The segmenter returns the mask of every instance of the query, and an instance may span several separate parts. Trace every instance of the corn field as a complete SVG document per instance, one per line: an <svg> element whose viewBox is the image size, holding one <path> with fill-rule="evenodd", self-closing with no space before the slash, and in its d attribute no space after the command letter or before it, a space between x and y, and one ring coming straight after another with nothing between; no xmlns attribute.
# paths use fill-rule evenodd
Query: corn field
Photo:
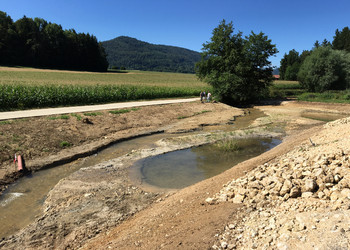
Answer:
<svg viewBox="0 0 350 250"><path fill-rule="evenodd" d="M2 84L0 87L0 107L1 111L8 110L33 108L48 107L54 107L61 106L94 104L129 101L147 99L198 96L200 89L188 87L175 87L153 86L119 85L28 85L14 84L6 85Z"/></svg>

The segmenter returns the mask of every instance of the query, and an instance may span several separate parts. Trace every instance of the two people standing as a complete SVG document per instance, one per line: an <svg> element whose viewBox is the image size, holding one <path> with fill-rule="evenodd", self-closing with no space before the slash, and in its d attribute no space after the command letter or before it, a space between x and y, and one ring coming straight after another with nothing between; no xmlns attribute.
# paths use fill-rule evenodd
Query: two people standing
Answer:
<svg viewBox="0 0 350 250"><path fill-rule="evenodd" d="M202 103L206 101L209 102L210 102L211 98L211 94L212 93L208 92L207 96L205 91L201 91L200 95L200 99Z"/></svg>

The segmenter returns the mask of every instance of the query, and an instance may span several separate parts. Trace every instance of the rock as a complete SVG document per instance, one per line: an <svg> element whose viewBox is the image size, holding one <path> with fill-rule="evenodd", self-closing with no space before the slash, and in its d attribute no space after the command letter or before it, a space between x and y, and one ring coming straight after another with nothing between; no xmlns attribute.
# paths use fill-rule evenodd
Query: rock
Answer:
<svg viewBox="0 0 350 250"><path fill-rule="evenodd" d="M304 184L303 189L302 187L302 192L315 192L317 190L318 186L315 180L311 179L307 179Z"/></svg>
<svg viewBox="0 0 350 250"><path fill-rule="evenodd" d="M234 198L232 200L233 203L243 203L245 196L240 194L236 194Z"/></svg>
<svg viewBox="0 0 350 250"><path fill-rule="evenodd" d="M236 225L234 224L229 224L229 226L228 226L230 230L231 228L231 230L236 228Z"/></svg>
<svg viewBox="0 0 350 250"><path fill-rule="evenodd" d="M334 183L334 179L333 175L329 174L324 178L324 182L327 184L328 183Z"/></svg>
<svg viewBox="0 0 350 250"><path fill-rule="evenodd" d="M290 197L292 198L296 198L301 196L301 189L298 187L293 187L290 191Z"/></svg>
<svg viewBox="0 0 350 250"><path fill-rule="evenodd" d="M228 246L227 242L222 242L221 245L222 248L225 249L228 247Z"/></svg>
<svg viewBox="0 0 350 250"><path fill-rule="evenodd" d="M325 196L324 192L320 191L319 193L318 191L318 197L321 199L325 197Z"/></svg>
<svg viewBox="0 0 350 250"><path fill-rule="evenodd" d="M208 198L204 201L210 205L212 205L216 204L216 199L214 198Z"/></svg>
<svg viewBox="0 0 350 250"><path fill-rule="evenodd" d="M339 199L341 197L341 193L340 192L336 190L337 191L332 192L330 196L331 201L335 201Z"/></svg>
<svg viewBox="0 0 350 250"><path fill-rule="evenodd" d="M292 184L290 180L285 180L285 182L284 182L282 187L280 191L280 196L284 196L285 194L289 193L292 188Z"/></svg>

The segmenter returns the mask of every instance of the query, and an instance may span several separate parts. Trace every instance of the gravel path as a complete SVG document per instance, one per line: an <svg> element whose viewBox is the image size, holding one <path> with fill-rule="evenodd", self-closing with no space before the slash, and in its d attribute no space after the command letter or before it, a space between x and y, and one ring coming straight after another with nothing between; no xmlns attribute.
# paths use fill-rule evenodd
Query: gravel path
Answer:
<svg viewBox="0 0 350 250"><path fill-rule="evenodd" d="M94 111L114 109L135 107L157 105L170 104L179 103L192 102L200 99L198 98L189 98L185 99L176 99L160 100L148 101L128 102L116 103L97 105L77 106L71 107L51 108L30 110L19 111L7 112L0 112L0 121L3 120L23 118L43 116L50 115L54 115L71 113L82 112L89 112Z"/></svg>

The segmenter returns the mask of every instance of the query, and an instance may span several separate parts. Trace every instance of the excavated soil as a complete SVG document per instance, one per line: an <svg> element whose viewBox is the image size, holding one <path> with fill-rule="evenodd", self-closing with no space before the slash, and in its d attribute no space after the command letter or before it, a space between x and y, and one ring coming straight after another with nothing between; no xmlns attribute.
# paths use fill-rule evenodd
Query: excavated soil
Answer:
<svg viewBox="0 0 350 250"><path fill-rule="evenodd" d="M33 223L14 235L0 241L0 247L8 249L45 249L49 248L64 249L172 249L245 248L236 239L242 232L233 231L232 242L223 238L229 225L239 224L243 219L253 217L254 207L228 200L223 202L208 202L208 198L218 195L223 186L235 179L242 177L257 167L271 164L286 157L288 153L296 151L302 145L310 144L309 140L320 142L319 134L328 139L324 142L337 142L348 125L324 127L324 122L302 117L305 112L312 112L350 114L350 105L329 105L314 103L285 102L279 105L271 105L257 106L268 116L257 119L251 126L267 131L284 130L287 135L282 144L259 156L239 164L219 175L183 189L170 192L151 192L128 180L128 166L134 161L143 157L176 149L171 147L138 151L93 167L82 169L60 182L49 194L44 204L43 214ZM235 116L243 114L242 110L219 104L204 104L199 103L147 107L125 114L115 116L105 111L100 115L88 118L94 124L86 124L72 116L68 120L39 118L16 121L0 125L0 138L7 146L2 157L2 170L4 183L13 180L14 173L11 159L15 147L24 147L15 152L24 154L29 171L51 165L63 158L72 158L75 153L85 153L107 145L114 141L135 135L163 130L175 133L200 129L204 125L229 122ZM285 242L281 245L273 240L265 247L269 248L297 246L294 239L290 242ZM57 144L64 140L69 141L72 146L63 150ZM345 208L339 206L337 212L346 214ZM339 150L338 145L334 144L328 150ZM313 241L322 234L312 234ZM19 137L20 142L13 139Z"/></svg>

